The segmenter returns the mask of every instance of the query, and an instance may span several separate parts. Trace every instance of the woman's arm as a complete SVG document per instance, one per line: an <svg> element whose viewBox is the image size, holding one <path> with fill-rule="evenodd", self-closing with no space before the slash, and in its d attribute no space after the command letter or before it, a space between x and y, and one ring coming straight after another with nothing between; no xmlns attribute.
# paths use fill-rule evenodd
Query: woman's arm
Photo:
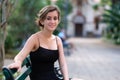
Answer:
<svg viewBox="0 0 120 80"><path fill-rule="evenodd" d="M63 47L61 39L58 37L58 46L59 50L58 48L59 52L59 63L61 70L61 71L63 75L64 80L69 80L68 73L68 71L66 61L65 59Z"/></svg>
<svg viewBox="0 0 120 80"><path fill-rule="evenodd" d="M12 68L17 68L19 72L21 69L21 65L23 61L32 50L34 49L35 45L36 36L33 34L33 35L29 37L29 38L26 42L24 46L20 52L16 55L14 59L14 63L11 64L7 67Z"/></svg>

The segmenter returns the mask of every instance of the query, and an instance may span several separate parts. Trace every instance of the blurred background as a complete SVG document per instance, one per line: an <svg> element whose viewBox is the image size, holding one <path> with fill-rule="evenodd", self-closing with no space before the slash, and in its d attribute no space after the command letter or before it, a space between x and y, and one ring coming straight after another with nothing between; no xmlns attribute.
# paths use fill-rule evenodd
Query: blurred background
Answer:
<svg viewBox="0 0 120 80"><path fill-rule="evenodd" d="M120 80L120 76L115 74L120 74L120 68L119 68L115 66L120 66L118 63L120 63L120 60L117 58L120 58L120 45L120 1L118 0L0 0L0 72L1 70L3 65L5 65L9 64L9 61L14 58L14 57L19 51L23 46L25 42L31 34L35 33L35 32L39 31L39 27L35 24L35 21L37 14L41 8L47 5L56 5L60 8L61 12L61 21L57 29L54 33L56 36L63 28L65 31L65 35L67 36L67 40L75 45L75 50L72 51L69 56L65 56L68 63L68 67L70 71L70 76L73 77L80 77L86 80ZM106 71L110 71L109 75L105 75L109 73L103 72L102 73L102 70L100 75L94 75L98 72L99 72L101 68L99 69L93 70L94 68L90 69L91 62L83 63L83 62L88 61L89 61L94 58L97 63L102 59L103 63L105 64L106 56L107 58L110 54L111 55L108 60L108 61L112 61L112 65L114 65L112 69ZM103 52L108 54L104 57L97 53L98 50L103 51L99 53L102 53L104 56ZM109 67L110 65L103 65L105 66L103 71ZM75 71L71 71L73 67L77 67ZM73 66L72 61L76 62L76 66ZM88 58L87 55L92 55L94 56ZM98 66L93 65L96 69ZM112 53L114 53L119 53L116 55ZM87 69L80 69L82 68L86 67L85 68ZM95 53L93 54L88 54L90 53ZM83 65L85 64L90 64L88 65ZM111 75L116 75L112 77ZM88 72L92 72L93 73L88 73ZM1 75L2 77L2 73L0 73ZM93 76L97 76L97 78L95 77ZM105 76L109 76L109 78L107 77ZM114 61L113 59L114 56ZM76 61L73 60L75 59ZM85 66L90 66L88 67Z"/></svg>

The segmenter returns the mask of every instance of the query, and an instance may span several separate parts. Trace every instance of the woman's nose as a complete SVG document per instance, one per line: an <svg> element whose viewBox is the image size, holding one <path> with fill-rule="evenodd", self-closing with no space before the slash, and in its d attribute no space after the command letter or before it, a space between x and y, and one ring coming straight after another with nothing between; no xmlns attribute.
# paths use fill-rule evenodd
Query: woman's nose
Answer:
<svg viewBox="0 0 120 80"><path fill-rule="evenodd" d="M56 21L53 19L51 19L51 23L54 23Z"/></svg>

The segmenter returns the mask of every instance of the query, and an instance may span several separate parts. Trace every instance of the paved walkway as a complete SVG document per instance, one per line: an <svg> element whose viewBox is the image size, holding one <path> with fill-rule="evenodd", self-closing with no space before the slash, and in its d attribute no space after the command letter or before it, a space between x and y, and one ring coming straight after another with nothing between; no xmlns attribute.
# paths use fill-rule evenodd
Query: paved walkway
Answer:
<svg viewBox="0 0 120 80"><path fill-rule="evenodd" d="M74 42L75 46L76 46L77 50L73 51L74 52L70 55L72 56L66 56L66 58L68 65L69 73L70 77L75 77L80 78L84 80L120 80L120 46L116 46L108 44L109 43L105 43L101 40L103 39L84 39L86 38L82 39L74 38L75 39L70 39L71 42Z"/></svg>
<svg viewBox="0 0 120 80"><path fill-rule="evenodd" d="M66 56L66 59L68 66L69 73L70 77L75 78L79 78L85 80L120 80L120 46L116 46L108 44L103 42L102 39L91 39L83 38L85 39L77 38L72 38L68 40L72 42L75 44L76 50L74 50L70 56ZM5 60L5 65L12 62L9 60Z"/></svg>

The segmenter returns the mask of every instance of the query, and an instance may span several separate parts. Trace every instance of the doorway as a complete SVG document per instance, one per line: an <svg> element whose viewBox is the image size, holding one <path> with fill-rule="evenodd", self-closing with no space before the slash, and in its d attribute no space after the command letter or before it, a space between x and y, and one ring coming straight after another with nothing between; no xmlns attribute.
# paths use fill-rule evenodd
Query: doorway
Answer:
<svg viewBox="0 0 120 80"><path fill-rule="evenodd" d="M82 37L83 35L83 24L77 23L75 25L75 36L78 37Z"/></svg>

